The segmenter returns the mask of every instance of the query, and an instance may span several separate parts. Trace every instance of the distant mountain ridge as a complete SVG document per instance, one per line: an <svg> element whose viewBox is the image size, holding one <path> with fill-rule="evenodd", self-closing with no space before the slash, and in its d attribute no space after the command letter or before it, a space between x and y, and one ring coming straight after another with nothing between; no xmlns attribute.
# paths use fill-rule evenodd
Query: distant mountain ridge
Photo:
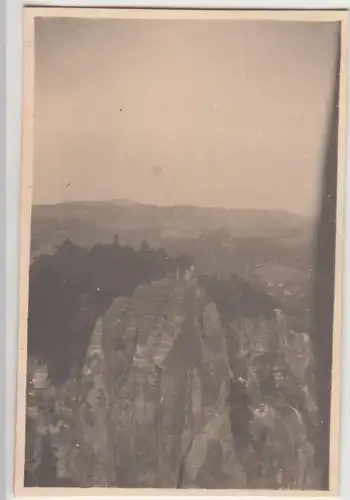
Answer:
<svg viewBox="0 0 350 500"><path fill-rule="evenodd" d="M138 207L158 209L177 209L200 210L239 212L253 212L276 213L282 213L296 218L302 220L312 219L314 217L298 214L298 213L282 209L260 209L256 208L220 207L207 207L196 205L184 204L160 205L149 203L138 202L128 198L116 198L118 199L102 200L87 200L65 201L47 204L33 204L33 209L68 206L84 206L88 207L93 206L105 206Z"/></svg>
<svg viewBox="0 0 350 500"><path fill-rule="evenodd" d="M127 199L118 199L109 201L73 202L66 202L50 205L33 205L33 218L43 219L52 218L77 218L92 221L103 221L103 225L112 224L116 227L129 228L136 227L188 229L194 230L211 229L219 227L225 227L230 228L251 226L263 228L281 227L287 229L310 227L311 219L287 211L281 210L230 208L202 207L186 205L162 206L138 203Z"/></svg>

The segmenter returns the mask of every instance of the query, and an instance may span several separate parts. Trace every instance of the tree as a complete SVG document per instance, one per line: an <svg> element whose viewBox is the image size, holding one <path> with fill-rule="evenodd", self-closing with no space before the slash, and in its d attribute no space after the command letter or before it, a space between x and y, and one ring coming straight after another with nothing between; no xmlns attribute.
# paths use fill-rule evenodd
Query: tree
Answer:
<svg viewBox="0 0 350 500"><path fill-rule="evenodd" d="M141 243L141 251L146 252L147 252L151 249L150 248L146 240L143 240Z"/></svg>

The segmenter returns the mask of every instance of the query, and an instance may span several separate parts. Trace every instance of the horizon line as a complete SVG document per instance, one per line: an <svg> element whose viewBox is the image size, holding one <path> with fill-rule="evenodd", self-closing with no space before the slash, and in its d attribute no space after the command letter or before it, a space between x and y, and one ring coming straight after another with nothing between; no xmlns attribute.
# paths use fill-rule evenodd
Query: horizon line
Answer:
<svg viewBox="0 0 350 500"><path fill-rule="evenodd" d="M111 205L120 203L121 205L128 206L136 205L140 206L160 208L182 208L203 209L220 210L249 211L272 212L280 212L307 219L313 219L319 216L316 214L303 214L282 208L260 208L236 207L214 206L207 206L193 205L184 203L164 205L153 203L145 203L126 198L114 198L116 199L98 200L67 200L49 203L32 203L32 208L37 207L53 207L63 205L76 205L93 204L98 205L107 204Z"/></svg>

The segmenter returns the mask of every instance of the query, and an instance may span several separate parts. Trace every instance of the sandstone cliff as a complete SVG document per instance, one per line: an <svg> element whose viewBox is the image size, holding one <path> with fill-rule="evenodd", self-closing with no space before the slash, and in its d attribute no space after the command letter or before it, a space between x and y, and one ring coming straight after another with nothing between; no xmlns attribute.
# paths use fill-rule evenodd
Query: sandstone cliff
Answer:
<svg viewBox="0 0 350 500"><path fill-rule="evenodd" d="M75 372L59 387L52 385L47 375L47 367L31 357L28 367L26 480L29 486L69 485L79 487L104 486L146 488L247 488L268 489L289 488L300 489L319 488L319 476L314 460L313 436L319 425L314 384L314 363L311 343L307 334L297 334L289 329L287 319L276 310L272 316L241 314L228 318L219 313L221 305L201 288L196 279L189 276L180 280L162 279L137 288L131 298L119 297L96 323L81 372Z"/></svg>

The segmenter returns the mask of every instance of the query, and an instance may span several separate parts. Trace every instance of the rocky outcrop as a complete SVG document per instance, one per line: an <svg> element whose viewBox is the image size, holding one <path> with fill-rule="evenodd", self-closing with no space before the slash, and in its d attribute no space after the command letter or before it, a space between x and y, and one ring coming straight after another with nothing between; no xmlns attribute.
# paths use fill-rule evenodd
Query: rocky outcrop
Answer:
<svg viewBox="0 0 350 500"><path fill-rule="evenodd" d="M318 477L314 462L312 436L318 424L318 412L314 397L313 358L309 337L290 331L285 317L276 314L270 318L239 316L228 322L219 315L220 307L205 293L201 293L196 280L189 275L181 280L164 279L138 287L131 298L120 297L115 299L108 311L96 324L81 373L75 373L58 388L50 384L45 367L33 359L29 365L28 408L27 472L33 485L41 485L39 472L43 465L43 446L48 443L52 453L51 486L61 482L80 487L93 486L187 488L262 488L266 489L289 488L305 489L318 487Z"/></svg>
<svg viewBox="0 0 350 500"><path fill-rule="evenodd" d="M315 401L313 374L314 362L309 337L305 334L296 334L288 328L286 318L278 314L275 320L267 320L263 318L253 321L246 318L240 318L230 323L227 333L230 361L233 371L230 400L231 404L231 426L233 435L237 436L237 445L240 450L240 458L251 487L261 489L284 488L305 489L318 487L318 475L314 465L313 433L318 424L318 411Z"/></svg>

